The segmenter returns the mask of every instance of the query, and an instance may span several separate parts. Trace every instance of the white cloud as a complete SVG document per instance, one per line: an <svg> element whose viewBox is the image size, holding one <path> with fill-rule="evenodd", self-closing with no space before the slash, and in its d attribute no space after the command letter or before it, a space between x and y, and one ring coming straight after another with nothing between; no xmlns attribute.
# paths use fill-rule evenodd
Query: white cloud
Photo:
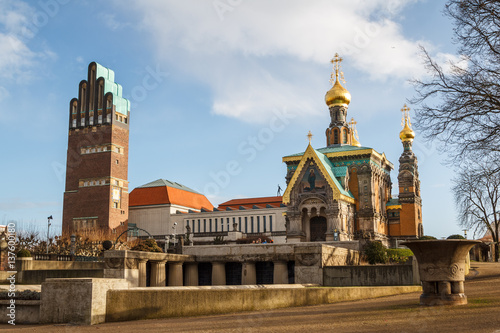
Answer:
<svg viewBox="0 0 500 333"><path fill-rule="evenodd" d="M141 28L151 32L158 58L185 69L188 74L207 84L213 91L213 113L240 118L247 121L265 120L269 108L279 106L309 114L324 106L318 98L318 91L326 92L328 76L326 70L330 59L336 51L347 58L350 65L364 71L374 80L398 79L402 81L421 74L422 68L417 56L419 43L425 45L425 41L408 40L403 34L400 26L394 19L401 9L416 0L358 0L342 1L320 0L305 3L301 0L261 0L243 1L231 0L200 1L130 0L132 10L143 14ZM298 91L297 80L301 80L306 91Z"/></svg>
<svg viewBox="0 0 500 333"><path fill-rule="evenodd" d="M33 27L29 19L34 17L35 10L31 7L22 1L0 0L0 78L11 80L11 82L25 82L33 77L32 68L41 61L51 58L57 57L50 49L46 48L40 51L34 51L29 47L27 43L33 36Z"/></svg>

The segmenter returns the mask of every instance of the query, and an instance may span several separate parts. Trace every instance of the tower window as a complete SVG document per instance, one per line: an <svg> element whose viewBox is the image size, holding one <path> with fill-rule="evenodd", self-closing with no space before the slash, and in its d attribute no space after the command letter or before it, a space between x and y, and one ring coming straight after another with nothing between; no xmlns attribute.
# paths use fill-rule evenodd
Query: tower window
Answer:
<svg viewBox="0 0 500 333"><path fill-rule="evenodd" d="M333 134L334 139L333 142L334 144L338 144L339 142L339 136L338 129L334 129Z"/></svg>
<svg viewBox="0 0 500 333"><path fill-rule="evenodd" d="M342 130L343 138L343 143L346 144L347 144L347 130L345 129Z"/></svg>

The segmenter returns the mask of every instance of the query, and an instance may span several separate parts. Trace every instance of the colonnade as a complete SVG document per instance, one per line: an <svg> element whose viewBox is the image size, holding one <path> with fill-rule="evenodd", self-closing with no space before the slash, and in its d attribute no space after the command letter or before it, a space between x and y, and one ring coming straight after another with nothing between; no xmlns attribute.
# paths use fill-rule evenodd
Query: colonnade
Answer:
<svg viewBox="0 0 500 333"><path fill-rule="evenodd" d="M168 286L198 286L199 277L198 262L167 262L167 260L158 260L138 259L138 266L139 276L138 287L147 287L147 261L151 264L150 275L150 287L167 286L166 265L168 265ZM257 284L257 273L255 261L246 261L241 263L241 285L253 285ZM211 277L212 285L226 285L226 262L222 261L210 262L212 263L212 275ZM273 261L274 266L273 273L273 284L288 284L288 263L285 261Z"/></svg>

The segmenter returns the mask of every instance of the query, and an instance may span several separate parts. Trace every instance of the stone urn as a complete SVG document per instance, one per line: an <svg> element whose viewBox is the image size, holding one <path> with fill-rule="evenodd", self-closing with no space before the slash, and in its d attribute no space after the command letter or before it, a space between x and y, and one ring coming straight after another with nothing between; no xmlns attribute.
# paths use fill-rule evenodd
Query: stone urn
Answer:
<svg viewBox="0 0 500 333"><path fill-rule="evenodd" d="M420 278L422 282L423 293L420 297L420 305L462 305L467 304L467 298L464 292L464 288L466 257L472 247L481 241L463 240L454 240L421 240L405 242L400 244L409 247L416 257L418 262Z"/></svg>

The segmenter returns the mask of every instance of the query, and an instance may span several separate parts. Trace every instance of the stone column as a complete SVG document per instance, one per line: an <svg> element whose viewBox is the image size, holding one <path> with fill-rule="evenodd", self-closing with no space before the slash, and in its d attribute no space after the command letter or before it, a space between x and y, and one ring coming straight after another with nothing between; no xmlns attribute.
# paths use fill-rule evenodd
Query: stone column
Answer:
<svg viewBox="0 0 500 333"><path fill-rule="evenodd" d="M281 261L274 261L273 284L288 284L288 269L287 262Z"/></svg>
<svg viewBox="0 0 500 333"><path fill-rule="evenodd" d="M190 263L185 263L186 274L186 278L185 285L188 286L198 286L198 263L194 262L188 262Z"/></svg>
<svg viewBox="0 0 500 333"><path fill-rule="evenodd" d="M225 262L212 262L212 285L226 285Z"/></svg>
<svg viewBox="0 0 500 333"><path fill-rule="evenodd" d="M148 260L146 259L138 259L139 280L139 287L146 287L147 285L147 280L146 282L147 277L146 270L146 264Z"/></svg>
<svg viewBox="0 0 500 333"><path fill-rule="evenodd" d="M256 279L256 272L255 263L253 262L244 262L242 265L242 285L253 285L257 284Z"/></svg>
<svg viewBox="0 0 500 333"><path fill-rule="evenodd" d="M171 262L170 261L169 266L168 286L183 286L183 266L182 268L183 263L181 262Z"/></svg>
<svg viewBox="0 0 500 333"><path fill-rule="evenodd" d="M165 286L166 282L165 271L165 266L166 260L161 260L163 261L151 261L151 278L150 285L153 287L161 286Z"/></svg>

